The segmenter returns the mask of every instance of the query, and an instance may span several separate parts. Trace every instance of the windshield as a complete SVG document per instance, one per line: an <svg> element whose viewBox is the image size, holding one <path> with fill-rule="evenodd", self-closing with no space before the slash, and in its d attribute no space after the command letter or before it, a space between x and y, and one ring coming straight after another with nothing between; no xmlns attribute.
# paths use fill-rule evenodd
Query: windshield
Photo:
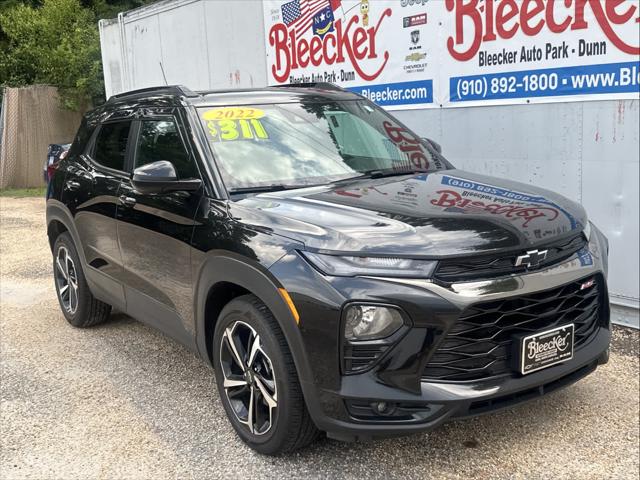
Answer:
<svg viewBox="0 0 640 480"><path fill-rule="evenodd" d="M289 103L228 107L207 107L197 109L227 187L230 191L263 187L292 187L323 184L339 180L375 173L381 175L432 171L450 167L446 160L429 145L381 109L364 100Z"/></svg>

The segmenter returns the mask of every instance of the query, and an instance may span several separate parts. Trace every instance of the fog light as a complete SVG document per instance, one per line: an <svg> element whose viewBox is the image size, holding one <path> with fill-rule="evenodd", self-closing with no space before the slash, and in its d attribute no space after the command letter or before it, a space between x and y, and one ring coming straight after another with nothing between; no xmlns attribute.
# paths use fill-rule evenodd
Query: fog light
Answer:
<svg viewBox="0 0 640 480"><path fill-rule="evenodd" d="M368 340L385 338L397 331L404 324L401 314L395 309L382 306L364 305L352 305L346 308L345 317L345 338L348 340Z"/></svg>
<svg viewBox="0 0 640 480"><path fill-rule="evenodd" d="M376 404L376 408L378 412L379 413L384 413L387 409L387 403L385 402L379 402Z"/></svg>

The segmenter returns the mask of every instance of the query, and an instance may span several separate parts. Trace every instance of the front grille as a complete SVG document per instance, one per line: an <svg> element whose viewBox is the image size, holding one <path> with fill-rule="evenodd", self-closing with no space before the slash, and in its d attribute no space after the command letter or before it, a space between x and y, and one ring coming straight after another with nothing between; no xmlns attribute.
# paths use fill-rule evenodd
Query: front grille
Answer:
<svg viewBox="0 0 640 480"><path fill-rule="evenodd" d="M451 328L425 368L423 378L428 380L457 381L474 380L514 373L512 362L513 336L530 334L571 323L575 325L574 349L578 349L595 334L599 326L603 291L602 280L598 275L592 286L584 289L580 289L590 277L549 290L473 305L464 310L455 325Z"/></svg>
<svg viewBox="0 0 640 480"><path fill-rule="evenodd" d="M445 259L440 261L434 274L435 278L441 281L450 283L498 277L514 273L520 273L526 271L526 266L515 267L515 261L518 255L523 255L523 251L505 253L473 256L450 259ZM580 234L568 239L535 247L539 250L547 250L547 257L537 268L549 267L566 259L588 245L584 235Z"/></svg>

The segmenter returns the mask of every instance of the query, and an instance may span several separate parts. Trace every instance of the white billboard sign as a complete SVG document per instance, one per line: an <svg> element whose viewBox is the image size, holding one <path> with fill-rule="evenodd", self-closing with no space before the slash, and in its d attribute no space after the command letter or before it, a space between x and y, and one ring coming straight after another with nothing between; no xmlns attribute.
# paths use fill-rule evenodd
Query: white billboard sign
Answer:
<svg viewBox="0 0 640 480"><path fill-rule="evenodd" d="M637 99L640 95L640 4L636 0L290 0L265 0L263 4L268 77L269 84L278 84L325 81L334 83L362 94L379 104L391 108L419 108L606 99Z"/></svg>

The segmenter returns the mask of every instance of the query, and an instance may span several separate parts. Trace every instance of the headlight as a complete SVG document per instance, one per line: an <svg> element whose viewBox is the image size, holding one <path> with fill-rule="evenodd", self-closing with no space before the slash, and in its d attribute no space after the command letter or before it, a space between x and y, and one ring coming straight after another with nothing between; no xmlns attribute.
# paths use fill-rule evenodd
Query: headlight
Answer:
<svg viewBox="0 0 640 480"><path fill-rule="evenodd" d="M315 267L327 275L336 276L355 276L364 275L377 276L422 278L431 276L437 262L433 261L417 260L393 257L364 257L331 255L307 252L303 252L304 257L308 259Z"/></svg>
<svg viewBox="0 0 640 480"><path fill-rule="evenodd" d="M401 314L396 309L382 306L368 305L349 305L345 311L345 328L344 335L347 340L352 341L380 339L387 337L397 331L404 323Z"/></svg>

